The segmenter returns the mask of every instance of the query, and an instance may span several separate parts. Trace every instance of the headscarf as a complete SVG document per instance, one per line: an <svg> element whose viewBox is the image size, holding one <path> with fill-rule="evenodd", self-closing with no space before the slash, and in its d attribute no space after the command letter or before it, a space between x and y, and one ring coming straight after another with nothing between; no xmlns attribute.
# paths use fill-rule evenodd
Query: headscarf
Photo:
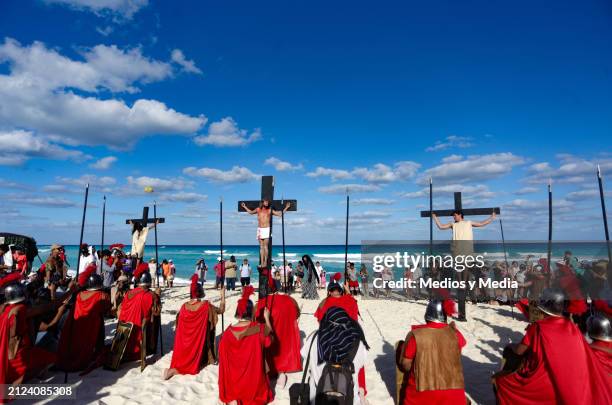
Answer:
<svg viewBox="0 0 612 405"><path fill-rule="evenodd" d="M302 257L302 262L308 271L308 282L311 283L312 281L313 274L315 275L315 279L318 280L319 276L317 271L312 260L309 255L305 255L303 256Z"/></svg>
<svg viewBox="0 0 612 405"><path fill-rule="evenodd" d="M350 362L353 360L349 356L354 354L355 345L358 345L361 340L367 349L369 349L362 329L358 322L350 318L344 309L337 307L331 307L326 313L319 326L318 339L318 363L328 362L335 363Z"/></svg>

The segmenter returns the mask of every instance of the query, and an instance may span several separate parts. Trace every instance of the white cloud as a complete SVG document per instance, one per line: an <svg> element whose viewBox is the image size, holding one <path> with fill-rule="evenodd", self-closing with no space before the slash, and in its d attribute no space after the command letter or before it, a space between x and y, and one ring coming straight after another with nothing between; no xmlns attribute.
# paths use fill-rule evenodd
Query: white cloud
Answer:
<svg viewBox="0 0 612 405"><path fill-rule="evenodd" d="M513 193L517 195L522 195L536 193L545 190L535 187L524 187L514 192L516 193Z"/></svg>
<svg viewBox="0 0 612 405"><path fill-rule="evenodd" d="M219 121L211 123L209 126L207 135L200 135L195 137L194 141L197 145L202 146L210 145L220 147L230 147L245 146L262 138L260 129L256 129L249 134L247 130L240 129L235 121L232 117L225 117Z"/></svg>
<svg viewBox="0 0 612 405"><path fill-rule="evenodd" d="M100 170L104 170L109 169L111 165L117 161L117 158L113 156L109 156L100 159L93 163L89 165L89 167L95 169Z"/></svg>
<svg viewBox="0 0 612 405"><path fill-rule="evenodd" d="M380 186L372 184L338 184L325 187L320 187L318 190L319 192L327 194L344 194L348 192L349 194L358 193L376 192L381 190Z"/></svg>
<svg viewBox="0 0 612 405"><path fill-rule="evenodd" d="M172 61L181 66L184 71L191 73L198 74L202 74L202 71L196 66L194 61L186 59L184 53L179 49L174 49L171 53L171 57Z"/></svg>
<svg viewBox="0 0 612 405"><path fill-rule="evenodd" d="M137 177L130 176L126 177L128 189L134 189L139 192L144 191L144 187L152 187L154 192L175 191L179 191L193 187L193 182L180 178L170 178L166 179L144 176Z"/></svg>
<svg viewBox="0 0 612 405"><path fill-rule="evenodd" d="M57 177L56 181L62 184L72 185L76 186L85 187L88 183L90 186L107 187L112 186L116 184L116 179L112 177L108 176L104 176L100 177L93 175L83 175L78 178L61 177Z"/></svg>
<svg viewBox="0 0 612 405"><path fill-rule="evenodd" d="M174 202L187 203L194 203L203 201L207 199L207 195L197 193L189 192L176 192L178 193L164 194L159 197L160 201Z"/></svg>
<svg viewBox="0 0 612 405"><path fill-rule="evenodd" d="M38 136L69 145L103 145L119 148L129 148L142 137L153 135L188 135L196 133L207 122L204 116L195 117L180 113L168 107L160 101L147 99L137 99L131 106L118 99L103 99L77 94L70 89L76 89L84 92L97 93L101 90L136 92L136 84L165 79L171 75L170 64L145 58L139 49L122 50L114 46L100 45L82 52L85 61L75 61L61 55L55 50L47 49L43 43L35 42L29 46L22 46L15 40L7 39L0 46L0 63L9 62L10 75L0 75L0 122L9 127L28 129Z"/></svg>
<svg viewBox="0 0 612 405"><path fill-rule="evenodd" d="M14 130L6 132L0 131L0 165L9 165L11 166L20 165L33 158L42 158L58 160L71 160L79 162L92 158L80 151L67 149L36 136L32 132L19 130Z"/></svg>
<svg viewBox="0 0 612 405"><path fill-rule="evenodd" d="M225 171L212 168L204 168L188 167L183 169L183 173L190 176L206 178L208 181L220 183L243 183L259 179L261 176L252 172L252 171L247 168L238 166L234 166L232 169Z"/></svg>
<svg viewBox="0 0 612 405"><path fill-rule="evenodd" d="M569 154L558 154L556 157L559 162L559 166L555 168L551 166L549 162L541 162L531 165L528 170L530 174L526 179L529 184L539 184L548 182L550 178L556 183L574 184L594 181L597 171L597 165L599 164L603 173L612 172L612 159L605 155L589 160Z"/></svg>
<svg viewBox="0 0 612 405"><path fill-rule="evenodd" d="M363 198L361 199L357 199L352 201L353 206L354 205L391 205L395 203L395 201L391 199L377 198ZM341 202L344 203L344 201Z"/></svg>
<svg viewBox="0 0 612 405"><path fill-rule="evenodd" d="M316 167L315 171L307 173L306 176L314 178L329 176L333 181L340 180L344 180L353 178L353 175L349 171L340 169L334 169L322 167Z"/></svg>
<svg viewBox="0 0 612 405"><path fill-rule="evenodd" d="M386 211L378 211L372 210L370 211L366 211L358 213L354 213L349 217L352 219L359 218L357 219L374 218L387 218L391 216L391 213L390 213Z"/></svg>
<svg viewBox="0 0 612 405"><path fill-rule="evenodd" d="M582 201L586 200L599 201L600 193L598 189L590 189L580 190L568 193L565 198L570 201ZM604 192L605 197L609 197L612 196L612 192Z"/></svg>
<svg viewBox="0 0 612 405"><path fill-rule="evenodd" d="M509 152L483 155L471 155L465 158L458 159L451 162L446 162L432 168L425 170L416 183L423 185L429 183L429 179L433 177L434 185L438 184L461 183L471 181L478 181L498 178L511 172L514 167L525 163L525 159Z"/></svg>
<svg viewBox="0 0 612 405"><path fill-rule="evenodd" d="M415 176L418 169L421 165L415 162L407 161L401 161L394 164L393 168L387 165L380 163L374 165L373 168L355 168L352 173L355 176L371 183L388 183L398 181L403 181L411 178Z"/></svg>
<svg viewBox="0 0 612 405"><path fill-rule="evenodd" d="M56 4L66 6L76 10L92 12L100 16L112 16L129 20L140 10L148 5L148 0L43 0L49 4Z"/></svg>
<svg viewBox="0 0 612 405"><path fill-rule="evenodd" d="M264 164L272 166L278 171L292 171L303 170L303 164L293 165L289 162L283 161L275 157L270 157L264 161Z"/></svg>
<svg viewBox="0 0 612 405"><path fill-rule="evenodd" d="M438 186L434 184L433 191L434 196L444 195L445 196L452 195L456 192L461 192L467 194L463 197L467 197L472 199L476 198L483 199L489 199L495 196L497 194L484 185L476 185L450 184ZM429 197L429 186L418 191L412 192L407 192L399 193L399 197L413 199Z"/></svg>
<svg viewBox="0 0 612 405"><path fill-rule="evenodd" d="M73 207L77 205L74 201L72 201L62 198L51 197L45 196L29 195L17 194L0 195L0 199L17 203L22 204L52 208L64 208Z"/></svg>
<svg viewBox="0 0 612 405"><path fill-rule="evenodd" d="M432 146L426 148L426 152L432 152L444 150L451 148L468 148L473 146L472 142L473 138L469 137L455 136L457 135L451 135L446 137L443 141L438 141Z"/></svg>

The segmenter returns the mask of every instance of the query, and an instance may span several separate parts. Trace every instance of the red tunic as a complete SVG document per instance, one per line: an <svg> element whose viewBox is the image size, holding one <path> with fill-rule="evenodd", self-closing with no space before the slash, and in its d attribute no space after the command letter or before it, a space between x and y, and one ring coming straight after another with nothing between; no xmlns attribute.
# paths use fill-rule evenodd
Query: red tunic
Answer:
<svg viewBox="0 0 612 405"><path fill-rule="evenodd" d="M210 308L208 301L204 301L195 310L187 309L187 304L183 304L178 315L178 323L175 336L173 353L170 368L174 368L181 374L197 374L200 370L203 358L205 354L205 347L208 325L209 310Z"/></svg>
<svg viewBox="0 0 612 405"><path fill-rule="evenodd" d="M287 295L281 294L273 294L259 300L257 304L256 313L257 318L261 323L263 320L263 311L266 306L271 310L271 322L275 337L269 349L265 351L266 359L269 366L271 375L276 375L280 373L285 373L298 372L302 370L302 366L300 350L300 333L298 325L299 311L298 305L294 299Z"/></svg>
<svg viewBox="0 0 612 405"><path fill-rule="evenodd" d="M270 345L272 338L264 336L264 326L252 321L249 326L241 327L231 326L223 333L219 347L219 398L224 404L235 400L241 405L263 405L273 401L274 397L264 366L264 348ZM239 338L235 336L253 326L259 329L255 334Z"/></svg>
<svg viewBox="0 0 612 405"><path fill-rule="evenodd" d="M562 317L554 317L550 316L529 325L521 343L529 347L530 351L523 366L517 372L496 378L497 398L500 405L524 404L528 405L567 404L583 405L592 404L610 404L612 400L612 382L596 359L578 328L570 321Z"/></svg>
<svg viewBox="0 0 612 405"><path fill-rule="evenodd" d="M593 353L605 370L608 375L612 376L612 342L594 341L591 346Z"/></svg>
<svg viewBox="0 0 612 405"><path fill-rule="evenodd" d="M20 339L15 357L8 360L8 366L6 378L7 383L11 383L21 377L35 375L46 367L54 363L56 359L56 354L47 351L38 347L34 347L31 341L26 316L27 307L23 304L19 303L6 305L4 313L8 315L9 328L15 327L15 335L20 337Z"/></svg>
<svg viewBox="0 0 612 405"><path fill-rule="evenodd" d="M357 302L353 296L349 295L343 295L339 297L334 297L330 296L324 299L319 306L314 315L320 323L328 309L332 307L339 307L344 309L351 318L356 321L358 320L359 311Z"/></svg>
<svg viewBox="0 0 612 405"><path fill-rule="evenodd" d="M423 391L417 391L414 370L415 363L413 362L409 375L407 383L404 389L404 400L403 405L430 404L459 404L464 405L466 401L465 393L464 389L433 390ZM406 344L404 353L404 357L408 359L415 359L418 348L413 335ZM423 328L430 328L439 329L450 326L444 323L428 322L424 325L413 325L412 330ZM456 330L457 339L460 351L466 345L466 341L460 331Z"/></svg>
<svg viewBox="0 0 612 405"><path fill-rule="evenodd" d="M8 383L7 379L8 363L8 351L9 331L8 312L3 312L0 316L0 403L8 402L3 398L5 398L6 392L4 385Z"/></svg>
<svg viewBox="0 0 612 405"><path fill-rule="evenodd" d="M59 342L58 357L58 368L67 371L78 371L86 369L95 359L104 342L104 315L110 307L110 297L103 291L83 291L77 295L75 307L68 317L63 327Z"/></svg>
<svg viewBox="0 0 612 405"><path fill-rule="evenodd" d="M122 302L119 317L119 321L126 322L130 322L134 324L134 328L126 347L124 357L125 360L136 360L140 359L141 344L142 336L142 323L144 318L150 321L152 313L153 302L153 293L138 287L126 293Z"/></svg>

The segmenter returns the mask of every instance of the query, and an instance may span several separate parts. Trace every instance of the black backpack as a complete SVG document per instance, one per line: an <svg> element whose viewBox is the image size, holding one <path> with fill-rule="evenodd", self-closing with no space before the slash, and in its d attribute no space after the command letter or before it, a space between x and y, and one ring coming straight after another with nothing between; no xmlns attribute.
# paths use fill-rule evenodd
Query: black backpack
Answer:
<svg viewBox="0 0 612 405"><path fill-rule="evenodd" d="M353 375L355 372L353 361L359 345L359 341L356 341L352 350L348 358L341 363L326 363L321 376L317 385L317 389L315 405L352 405L354 398L354 388Z"/></svg>

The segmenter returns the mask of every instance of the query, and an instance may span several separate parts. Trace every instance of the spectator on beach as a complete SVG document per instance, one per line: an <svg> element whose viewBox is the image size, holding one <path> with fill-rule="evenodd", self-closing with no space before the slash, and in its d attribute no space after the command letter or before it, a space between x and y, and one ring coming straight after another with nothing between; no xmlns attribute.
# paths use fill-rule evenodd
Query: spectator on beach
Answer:
<svg viewBox="0 0 612 405"><path fill-rule="evenodd" d="M295 286L294 285L294 273L292 265L292 263L288 263L287 266L287 280L288 288L290 291L294 291Z"/></svg>
<svg viewBox="0 0 612 405"><path fill-rule="evenodd" d="M29 264L25 252L24 248L20 246L16 246L15 249L14 259L15 267L16 271L24 275L28 274L30 269L29 268Z"/></svg>
<svg viewBox="0 0 612 405"><path fill-rule="evenodd" d="M251 266L250 265L248 261L249 260L245 258L243 261L242 265L240 267L240 276L241 286L244 287L250 285L250 280L252 272Z"/></svg>
<svg viewBox="0 0 612 405"><path fill-rule="evenodd" d="M219 256L218 260L217 258L218 262L214 267L215 275L216 277L215 288L218 289L222 288L224 286L225 276L225 262Z"/></svg>
<svg viewBox="0 0 612 405"><path fill-rule="evenodd" d="M155 287L159 287L157 284L158 279L157 274L158 276L158 271L155 258L151 258L149 261L148 265L149 269L149 272L152 276L152 285Z"/></svg>
<svg viewBox="0 0 612 405"><path fill-rule="evenodd" d="M12 271L13 267L13 257L10 249L7 244L0 244L0 271L8 273Z"/></svg>
<svg viewBox="0 0 612 405"><path fill-rule="evenodd" d="M80 254L79 269L79 273L82 274L85 270L91 263L95 262L95 258L94 257L91 253L90 251L90 247L85 243L83 243L80 248L79 252Z"/></svg>
<svg viewBox="0 0 612 405"><path fill-rule="evenodd" d="M115 261L111 259L111 253L107 250L103 250L101 254L102 254L101 270L103 279L103 288L110 288L114 281Z"/></svg>
<svg viewBox="0 0 612 405"><path fill-rule="evenodd" d="M161 267L162 267L162 274L164 281L165 287L167 287L169 286L169 282L168 278L170 274L170 267L169 263L167 259L163 259Z"/></svg>
<svg viewBox="0 0 612 405"><path fill-rule="evenodd" d="M363 263L362 262L360 269L359 275L361 282L362 288L362 292L364 299L368 299L369 298L368 279L368 272L365 264Z"/></svg>
<svg viewBox="0 0 612 405"><path fill-rule="evenodd" d="M174 264L172 259L171 258L168 262L169 266L169 272L168 281L169 287L173 287L173 283L175 276L176 272L176 268Z"/></svg>
<svg viewBox="0 0 612 405"><path fill-rule="evenodd" d="M203 286L206 281L207 271L208 269L204 259L202 258L201 260L200 258L196 264L195 274L199 275L198 276L199 282L201 282Z"/></svg>
<svg viewBox="0 0 612 405"><path fill-rule="evenodd" d="M298 262L296 266L295 276L295 280L294 289L301 288L302 288L302 280L304 276L304 270L301 262Z"/></svg>
<svg viewBox="0 0 612 405"><path fill-rule="evenodd" d="M351 295L358 295L359 293L359 284L357 274L355 267L355 263L349 262L347 266L347 271L349 288Z"/></svg>
<svg viewBox="0 0 612 405"><path fill-rule="evenodd" d="M229 260L225 261L225 269L226 289L229 291L235 291L235 286L237 274L237 269L236 258L232 255Z"/></svg>
<svg viewBox="0 0 612 405"><path fill-rule="evenodd" d="M404 293L407 298L411 298L411 289L409 283L412 279L413 275L411 268L409 266L405 267L403 276L404 280L404 288L403 286Z"/></svg>
<svg viewBox="0 0 612 405"><path fill-rule="evenodd" d="M56 296L56 292L59 286L63 285L66 279L67 271L65 263L65 254L63 246L56 244L51 246L51 253L44 265L45 267L45 285L49 288L52 300L54 300Z"/></svg>
<svg viewBox="0 0 612 405"><path fill-rule="evenodd" d="M393 272L391 267L384 267L383 271L381 276L384 284L385 292L386 297L389 298L391 294L390 280L391 281L393 281Z"/></svg>
<svg viewBox="0 0 612 405"><path fill-rule="evenodd" d="M326 274L325 270L318 260L315 264L315 268L320 277L320 281L319 286L320 289L325 289L326 287Z"/></svg>

